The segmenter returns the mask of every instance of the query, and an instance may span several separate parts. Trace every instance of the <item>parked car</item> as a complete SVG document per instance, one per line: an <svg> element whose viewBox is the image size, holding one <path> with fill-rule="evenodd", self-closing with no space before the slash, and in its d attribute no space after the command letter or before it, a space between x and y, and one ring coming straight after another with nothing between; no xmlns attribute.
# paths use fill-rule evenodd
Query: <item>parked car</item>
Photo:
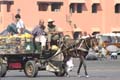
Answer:
<svg viewBox="0 0 120 80"><path fill-rule="evenodd" d="M119 56L120 52L120 33L109 33L107 34L102 34L97 36L99 37L97 37L99 42L99 46L102 47L109 48L107 49L109 54L112 52L117 52Z"/></svg>

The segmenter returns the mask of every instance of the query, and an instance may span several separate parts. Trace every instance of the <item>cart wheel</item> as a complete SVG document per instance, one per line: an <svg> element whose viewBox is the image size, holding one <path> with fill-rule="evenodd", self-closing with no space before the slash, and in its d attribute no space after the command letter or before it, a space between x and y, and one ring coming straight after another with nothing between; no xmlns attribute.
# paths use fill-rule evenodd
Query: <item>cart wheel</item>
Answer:
<svg viewBox="0 0 120 80"><path fill-rule="evenodd" d="M0 77L5 77L5 76L7 72L7 65L5 64L0 64Z"/></svg>
<svg viewBox="0 0 120 80"><path fill-rule="evenodd" d="M65 74L65 70L63 69L62 68L60 72L55 72L55 75L58 77L63 77Z"/></svg>
<svg viewBox="0 0 120 80"><path fill-rule="evenodd" d="M27 61L25 65L24 71L26 75L26 76L31 77L36 77L38 73L38 67L35 63L35 61Z"/></svg>

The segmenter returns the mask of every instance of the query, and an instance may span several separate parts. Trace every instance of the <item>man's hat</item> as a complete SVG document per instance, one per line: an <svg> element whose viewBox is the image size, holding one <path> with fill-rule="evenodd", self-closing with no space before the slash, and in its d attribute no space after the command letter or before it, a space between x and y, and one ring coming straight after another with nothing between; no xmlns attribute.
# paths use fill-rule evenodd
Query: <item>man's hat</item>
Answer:
<svg viewBox="0 0 120 80"><path fill-rule="evenodd" d="M54 22L54 20L52 19L48 19L48 22Z"/></svg>

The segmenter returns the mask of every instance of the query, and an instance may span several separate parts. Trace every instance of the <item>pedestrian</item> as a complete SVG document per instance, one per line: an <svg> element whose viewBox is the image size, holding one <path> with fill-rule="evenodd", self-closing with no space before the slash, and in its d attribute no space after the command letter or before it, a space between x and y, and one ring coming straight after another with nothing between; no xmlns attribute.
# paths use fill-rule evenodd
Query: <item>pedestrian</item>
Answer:
<svg viewBox="0 0 120 80"><path fill-rule="evenodd" d="M77 24L74 24L73 29L73 38L74 40L78 40L80 36L81 31L80 30L76 25Z"/></svg>
<svg viewBox="0 0 120 80"><path fill-rule="evenodd" d="M83 39L86 38L90 37L90 35L88 35L86 31L84 32L83 33L82 37Z"/></svg>

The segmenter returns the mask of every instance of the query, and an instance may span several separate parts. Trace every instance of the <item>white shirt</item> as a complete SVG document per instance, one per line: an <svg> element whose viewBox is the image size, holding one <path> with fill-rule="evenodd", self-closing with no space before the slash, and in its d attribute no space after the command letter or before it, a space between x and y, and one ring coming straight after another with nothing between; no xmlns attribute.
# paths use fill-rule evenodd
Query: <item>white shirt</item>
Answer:
<svg viewBox="0 0 120 80"><path fill-rule="evenodd" d="M23 28L24 28L24 23L21 18L16 24L16 26L18 29Z"/></svg>
<svg viewBox="0 0 120 80"><path fill-rule="evenodd" d="M41 36L37 36L35 39L36 42L41 42L41 46L46 46L46 42L47 40L45 36L43 35L39 35Z"/></svg>
<svg viewBox="0 0 120 80"><path fill-rule="evenodd" d="M80 37L83 39L85 39L89 37L91 36L87 35L85 36Z"/></svg>

